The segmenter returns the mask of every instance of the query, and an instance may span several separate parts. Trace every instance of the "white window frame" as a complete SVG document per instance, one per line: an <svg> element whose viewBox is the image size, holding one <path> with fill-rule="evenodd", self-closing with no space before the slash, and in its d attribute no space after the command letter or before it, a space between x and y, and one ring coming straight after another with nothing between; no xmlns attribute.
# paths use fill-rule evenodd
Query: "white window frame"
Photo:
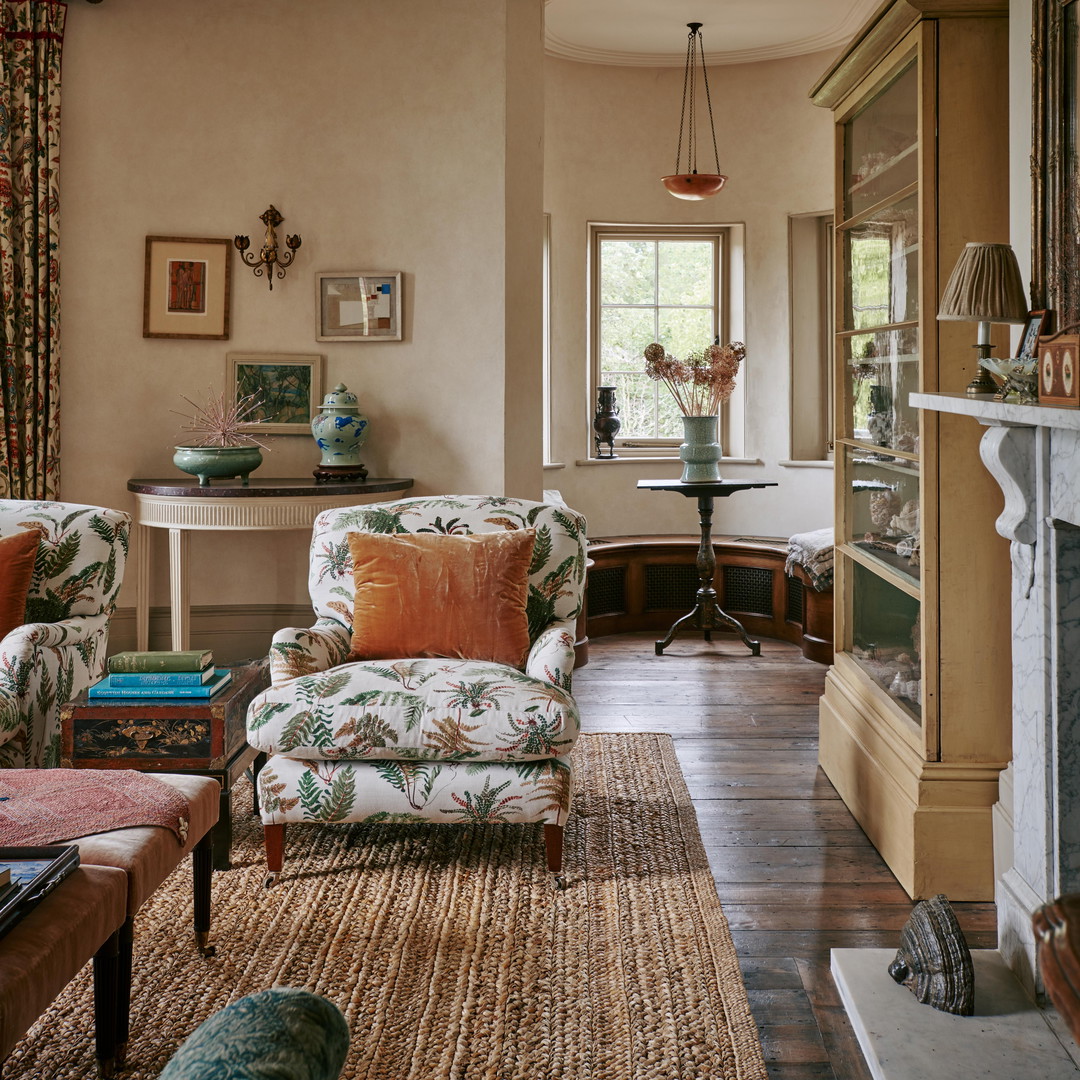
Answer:
<svg viewBox="0 0 1080 1080"><path fill-rule="evenodd" d="M790 394L789 411L790 433L790 461L827 463L832 460L834 421L834 393L832 356L834 337L833 289L835 243L832 213L789 214L789 242Z"/></svg>
<svg viewBox="0 0 1080 1080"><path fill-rule="evenodd" d="M726 224L691 225L588 222L588 301L589 367L587 415L588 423L586 434L589 459L608 460L597 458L592 426L601 379L600 368L600 245L603 240L645 240L651 242L667 240L708 239L715 243L714 331L722 343L742 339L742 226ZM721 443L726 458L740 456L742 451L743 409L745 398L745 369L737 379L735 394L721 406L719 426ZM645 438L620 434L615 437L615 449L619 457L676 457L681 439L676 438ZM658 383L658 394L668 394L667 388Z"/></svg>

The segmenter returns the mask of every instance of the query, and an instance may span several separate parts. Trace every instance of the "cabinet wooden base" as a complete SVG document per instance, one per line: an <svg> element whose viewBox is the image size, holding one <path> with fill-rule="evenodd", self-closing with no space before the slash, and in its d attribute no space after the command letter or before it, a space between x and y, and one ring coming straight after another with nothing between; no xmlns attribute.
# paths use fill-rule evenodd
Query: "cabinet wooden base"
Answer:
<svg viewBox="0 0 1080 1080"><path fill-rule="evenodd" d="M875 687L865 684L849 658L838 655L838 664L828 672L824 696L820 700L819 762L838 793L913 901L943 893L952 901L989 901L994 899L992 808L998 797L997 776L1006 763L953 763L927 762L897 734L895 716L890 721L875 700Z"/></svg>

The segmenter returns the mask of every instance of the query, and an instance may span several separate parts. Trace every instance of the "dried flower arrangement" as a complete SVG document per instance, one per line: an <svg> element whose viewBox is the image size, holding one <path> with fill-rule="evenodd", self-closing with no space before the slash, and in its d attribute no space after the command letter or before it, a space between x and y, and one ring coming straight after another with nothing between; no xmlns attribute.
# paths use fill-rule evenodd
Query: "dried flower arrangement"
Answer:
<svg viewBox="0 0 1080 1080"><path fill-rule="evenodd" d="M666 353L660 344L652 343L644 350L646 374L653 380L662 381L672 394L682 414L686 416L709 416L718 414L720 403L730 398L735 386L735 378L746 352L743 342L732 342L723 346L711 345L702 351L692 353L683 360Z"/></svg>
<svg viewBox="0 0 1080 1080"><path fill-rule="evenodd" d="M268 451L272 449L249 432L264 421L247 419L262 404L258 392L241 397L234 401L227 401L224 393L217 396L209 395L206 406L199 406L189 398L183 396L194 411L191 415L170 410L192 421L181 430L192 432L199 436L198 441L189 445L209 447L234 447L254 444Z"/></svg>

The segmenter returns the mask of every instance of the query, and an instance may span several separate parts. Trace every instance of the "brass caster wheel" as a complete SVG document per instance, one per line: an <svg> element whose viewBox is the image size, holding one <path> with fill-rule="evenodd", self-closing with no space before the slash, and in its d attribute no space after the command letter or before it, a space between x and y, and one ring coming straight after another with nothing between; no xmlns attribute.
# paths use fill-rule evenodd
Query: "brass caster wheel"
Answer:
<svg viewBox="0 0 1080 1080"><path fill-rule="evenodd" d="M279 875L277 872L270 872L265 876L263 883L264 888L268 889L274 886L277 882Z"/></svg>
<svg viewBox="0 0 1080 1080"><path fill-rule="evenodd" d="M216 955L216 946L209 943L208 932L203 931L201 932L196 932L196 942L199 953L205 958L209 958Z"/></svg>
<svg viewBox="0 0 1080 1080"><path fill-rule="evenodd" d="M561 875L556 875L553 879L554 886L557 891L565 891L567 888L567 881L565 877Z"/></svg>

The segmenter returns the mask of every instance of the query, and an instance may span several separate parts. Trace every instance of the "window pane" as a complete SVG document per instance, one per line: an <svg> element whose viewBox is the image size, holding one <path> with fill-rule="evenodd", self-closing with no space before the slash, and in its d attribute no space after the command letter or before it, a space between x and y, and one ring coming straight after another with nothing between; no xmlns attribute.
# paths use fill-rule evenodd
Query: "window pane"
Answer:
<svg viewBox="0 0 1080 1080"><path fill-rule="evenodd" d="M604 308L601 314L600 339L600 362L602 375L613 371L644 370L644 348L655 339L654 308Z"/></svg>
<svg viewBox="0 0 1080 1080"><path fill-rule="evenodd" d="M659 394L658 409L658 437L665 438L677 438L681 440L683 435L683 426L681 420L681 415L672 395L665 386L661 385Z"/></svg>
<svg viewBox="0 0 1080 1080"><path fill-rule="evenodd" d="M602 304L655 304L655 243L641 240L621 241L602 241L600 245L600 298Z"/></svg>
<svg viewBox="0 0 1080 1080"><path fill-rule="evenodd" d="M656 384L645 375L624 372L610 377L609 384L616 386L616 403L620 411L621 428L618 439L656 438L655 420Z"/></svg>
<svg viewBox="0 0 1080 1080"><path fill-rule="evenodd" d="M713 300L713 243L706 241L661 241L658 246L658 303L664 305L711 305Z"/></svg>
<svg viewBox="0 0 1080 1080"><path fill-rule="evenodd" d="M713 313L711 309L677 308L659 310L659 341L667 351L682 359L692 352L699 352L714 342L715 332L713 328Z"/></svg>

